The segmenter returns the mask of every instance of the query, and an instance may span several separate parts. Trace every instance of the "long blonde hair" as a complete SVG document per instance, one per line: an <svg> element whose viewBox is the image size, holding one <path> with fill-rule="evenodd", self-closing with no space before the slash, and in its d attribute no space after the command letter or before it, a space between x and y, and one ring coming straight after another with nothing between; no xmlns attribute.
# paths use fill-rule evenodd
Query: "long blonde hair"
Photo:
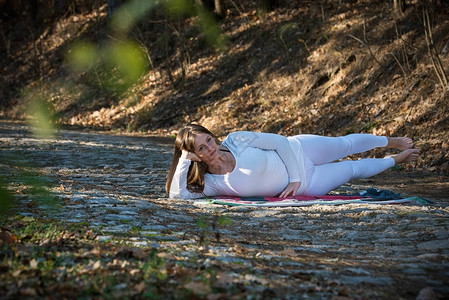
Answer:
<svg viewBox="0 0 449 300"><path fill-rule="evenodd" d="M173 177L181 155L183 150L185 150L194 153L194 142L196 135L203 133L208 134L214 137L214 135L207 129L201 125L193 124L189 124L179 131L176 138L173 159L166 182L165 189L168 196L169 194L170 188ZM192 161L188 172L187 181L187 188L190 192L201 193L204 191L204 174L208 171L208 167L206 163Z"/></svg>

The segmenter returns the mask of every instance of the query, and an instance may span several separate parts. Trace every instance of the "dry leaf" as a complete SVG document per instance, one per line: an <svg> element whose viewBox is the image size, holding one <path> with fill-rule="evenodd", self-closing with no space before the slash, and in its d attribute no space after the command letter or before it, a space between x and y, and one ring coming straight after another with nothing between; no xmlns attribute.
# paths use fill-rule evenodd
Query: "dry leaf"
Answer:
<svg viewBox="0 0 449 300"><path fill-rule="evenodd" d="M295 250L290 247L286 248L284 248L284 249L281 253L281 255L291 257L296 257L297 255L295 251Z"/></svg>
<svg viewBox="0 0 449 300"><path fill-rule="evenodd" d="M130 274L130 275L134 276L135 275L139 273L140 273L140 269L133 269L129 272Z"/></svg>
<svg viewBox="0 0 449 300"><path fill-rule="evenodd" d="M100 262L99 260L95 262L93 266L93 270L96 270L100 268L101 266L101 260Z"/></svg>
<svg viewBox="0 0 449 300"><path fill-rule="evenodd" d="M210 287L202 282L194 281L192 281L185 285L184 286L184 287L190 290L194 293L200 295L205 295L209 293L210 293L211 290Z"/></svg>
<svg viewBox="0 0 449 300"><path fill-rule="evenodd" d="M147 254L143 249L139 248L138 249L137 247L132 249L133 257L138 258L136 259L143 260L147 255Z"/></svg>
<svg viewBox="0 0 449 300"><path fill-rule="evenodd" d="M138 293L142 293L145 290L146 286L145 282L142 281L141 283L135 285L134 288Z"/></svg>
<svg viewBox="0 0 449 300"><path fill-rule="evenodd" d="M18 240L18 238L14 233L7 231L1 231L0 234L0 244L4 244L2 243L8 244L12 243Z"/></svg>
<svg viewBox="0 0 449 300"><path fill-rule="evenodd" d="M230 275L224 272L219 272L216 277L216 281L213 283L213 287L216 288L227 289L232 285L233 281L233 277Z"/></svg>
<svg viewBox="0 0 449 300"><path fill-rule="evenodd" d="M97 257L101 257L101 253L99 249L92 249L89 253L94 256Z"/></svg>
<svg viewBox="0 0 449 300"><path fill-rule="evenodd" d="M37 260L33 258L30 262L29 265L30 263L30 268L32 269L36 269L38 265L38 264Z"/></svg>
<svg viewBox="0 0 449 300"><path fill-rule="evenodd" d="M235 244L234 247L233 246L235 252L239 254L243 254L245 251L245 249L239 244Z"/></svg>
<svg viewBox="0 0 449 300"><path fill-rule="evenodd" d="M34 297L37 296L37 293L35 289L31 287L26 287L28 288L24 288L20 290L20 294L24 296Z"/></svg>
<svg viewBox="0 0 449 300"><path fill-rule="evenodd" d="M230 297L225 293L220 293L216 294L211 294L207 296L207 300L216 300L227 299Z"/></svg>

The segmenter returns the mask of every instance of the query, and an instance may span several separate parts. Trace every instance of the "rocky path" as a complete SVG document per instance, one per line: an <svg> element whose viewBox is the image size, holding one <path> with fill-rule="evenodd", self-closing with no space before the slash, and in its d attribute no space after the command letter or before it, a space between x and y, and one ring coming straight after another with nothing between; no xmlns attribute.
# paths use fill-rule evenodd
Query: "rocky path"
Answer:
<svg viewBox="0 0 449 300"><path fill-rule="evenodd" d="M168 139L109 135L104 134L61 130L54 139L36 139L26 126L2 121L0 125L0 175L18 197L15 209L23 215L43 214L69 222L85 223L98 232L97 239L131 244L135 247L153 247L167 250L166 258L192 265L199 270L218 269L221 274L213 285L224 288L245 290L245 297L264 298L346 299L389 298L415 299L420 292L437 297L449 297L449 210L447 199L434 199L436 204L427 206L409 205L366 205L316 206L296 208L270 208L266 209L216 206L164 198L164 185L166 173L171 159L172 141ZM47 186L56 204L42 203L28 196L29 184L24 178L24 170L38 170L39 178L37 185ZM204 286L195 286L207 294Z"/></svg>

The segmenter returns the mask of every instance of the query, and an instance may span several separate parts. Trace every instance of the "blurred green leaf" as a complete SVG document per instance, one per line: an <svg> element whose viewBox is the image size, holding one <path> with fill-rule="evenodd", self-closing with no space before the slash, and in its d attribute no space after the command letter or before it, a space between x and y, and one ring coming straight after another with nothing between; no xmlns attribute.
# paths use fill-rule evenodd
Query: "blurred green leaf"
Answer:
<svg viewBox="0 0 449 300"><path fill-rule="evenodd" d="M217 49L222 49L226 47L228 41L226 37L211 14L204 8L200 7L198 11L199 21L199 26L205 36L208 43Z"/></svg>
<svg viewBox="0 0 449 300"><path fill-rule="evenodd" d="M136 43L128 40L126 41L113 41L103 49L102 57L110 71L108 81L107 79L108 88L115 92L123 92L134 84L144 75L148 68L148 61L142 48Z"/></svg>
<svg viewBox="0 0 449 300"><path fill-rule="evenodd" d="M33 133L38 137L44 138L53 136L54 132L54 121L55 112L51 104L47 100L44 96L37 94L32 94L29 100L28 106L29 122L32 127Z"/></svg>
<svg viewBox="0 0 449 300"><path fill-rule="evenodd" d="M194 2L190 0L167 0L165 3L165 8L168 13L173 16L191 16L195 14L195 11Z"/></svg>
<svg viewBox="0 0 449 300"><path fill-rule="evenodd" d="M10 211L12 204L12 200L13 200L11 196L4 186L3 182L0 179L0 216L5 215Z"/></svg>
<svg viewBox="0 0 449 300"><path fill-rule="evenodd" d="M83 41L78 41L73 44L70 48L66 56L66 62L73 72L79 73L86 72L96 61L98 56L97 49L95 45L91 43Z"/></svg>
<svg viewBox="0 0 449 300"><path fill-rule="evenodd" d="M232 224L232 219L228 218L230 217L224 216L220 216L218 220L218 221L221 226L230 225Z"/></svg>
<svg viewBox="0 0 449 300"><path fill-rule="evenodd" d="M145 14L154 8L158 3L158 1L152 0L132 0L122 5L114 14L111 21L111 28L116 32L123 35L127 33L134 25L138 21L143 18Z"/></svg>
<svg viewBox="0 0 449 300"><path fill-rule="evenodd" d="M206 222L206 218L205 216L201 216L198 220L197 222L197 226L202 229L205 229L207 226Z"/></svg>

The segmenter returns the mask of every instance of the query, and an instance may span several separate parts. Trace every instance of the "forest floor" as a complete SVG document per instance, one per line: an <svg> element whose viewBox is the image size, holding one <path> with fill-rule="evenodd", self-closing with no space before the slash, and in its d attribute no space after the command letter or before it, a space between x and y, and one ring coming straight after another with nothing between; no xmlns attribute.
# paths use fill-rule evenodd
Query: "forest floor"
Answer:
<svg viewBox="0 0 449 300"><path fill-rule="evenodd" d="M0 299L35 298L53 298L248 299L414 299L420 294L427 299L447 298L449 294L449 196L440 192L449 188L449 177L428 173L391 170L379 176L347 185L347 190L360 191L371 187L384 188L405 195L417 195L431 200L433 204L380 205L376 204L315 205L303 207L231 207L196 201L167 199L162 188L171 156L172 140L155 137L111 135L94 132L60 130L54 138L36 139L27 125L2 121L0 125L0 137L2 158L0 174L14 198L10 217L4 216L0 222Z"/></svg>

